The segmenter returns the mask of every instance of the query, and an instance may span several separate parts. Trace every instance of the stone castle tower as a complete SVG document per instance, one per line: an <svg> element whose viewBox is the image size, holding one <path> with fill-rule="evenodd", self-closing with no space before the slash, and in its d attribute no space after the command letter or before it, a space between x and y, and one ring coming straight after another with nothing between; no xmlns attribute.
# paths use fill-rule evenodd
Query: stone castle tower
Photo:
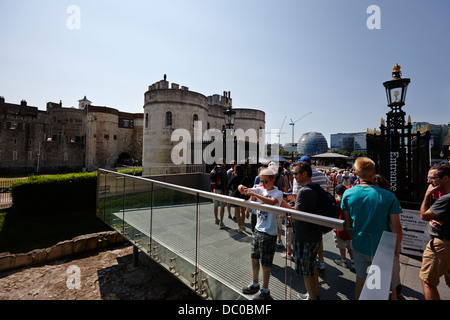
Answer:
<svg viewBox="0 0 450 320"><path fill-rule="evenodd" d="M143 164L143 175L183 173L189 171L186 166L174 165L171 158L171 151L177 143L170 140L175 129L187 129L191 135L194 139L194 121L200 121L203 132L209 129L225 130L224 112L232 100L229 92L225 92L221 95L216 94L208 97L200 93L192 91L187 87L174 83L170 86L164 75L164 79L150 85L144 97ZM233 109L236 113L235 128L246 130L250 128L259 129L265 129L265 113L260 110L239 108L241 109Z"/></svg>

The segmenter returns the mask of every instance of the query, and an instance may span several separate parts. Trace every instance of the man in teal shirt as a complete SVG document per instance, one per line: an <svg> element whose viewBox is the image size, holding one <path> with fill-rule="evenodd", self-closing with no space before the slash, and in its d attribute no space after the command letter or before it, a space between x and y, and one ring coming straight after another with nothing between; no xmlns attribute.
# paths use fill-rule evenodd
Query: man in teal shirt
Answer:
<svg viewBox="0 0 450 320"><path fill-rule="evenodd" d="M341 204L341 208L346 212L346 227L352 230L352 244L354 251L356 277L355 294L355 298L358 299L363 287L367 273L367 269L371 264L383 232L390 231L397 234L397 240L395 254L398 258L402 239L402 229L399 215L402 211L399 201L391 191L382 188L374 185L373 180L375 173L375 163L370 159L365 157L361 157L356 160L354 167L361 181L359 185L349 189L345 192Z"/></svg>

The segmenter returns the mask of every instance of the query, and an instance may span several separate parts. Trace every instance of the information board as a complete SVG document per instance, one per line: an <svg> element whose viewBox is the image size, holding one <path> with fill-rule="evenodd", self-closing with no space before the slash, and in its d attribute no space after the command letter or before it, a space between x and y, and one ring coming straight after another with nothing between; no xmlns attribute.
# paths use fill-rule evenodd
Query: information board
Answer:
<svg viewBox="0 0 450 320"><path fill-rule="evenodd" d="M423 221L420 217L420 211L415 210L403 209L403 212L400 216L403 232L403 239L401 247L401 253L406 254L417 256L421 257L426 246L430 239L430 236L428 230L428 221Z"/></svg>

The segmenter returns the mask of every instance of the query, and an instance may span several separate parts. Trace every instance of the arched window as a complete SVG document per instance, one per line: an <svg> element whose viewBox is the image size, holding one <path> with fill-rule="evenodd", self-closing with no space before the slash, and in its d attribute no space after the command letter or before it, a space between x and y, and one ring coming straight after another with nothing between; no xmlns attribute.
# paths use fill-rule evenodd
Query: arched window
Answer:
<svg viewBox="0 0 450 320"><path fill-rule="evenodd" d="M195 122L198 121L198 116L199 115L195 114L193 116L193 127L195 127Z"/></svg>
<svg viewBox="0 0 450 320"><path fill-rule="evenodd" d="M168 111L167 113L166 111L166 126L172 126L172 112Z"/></svg>

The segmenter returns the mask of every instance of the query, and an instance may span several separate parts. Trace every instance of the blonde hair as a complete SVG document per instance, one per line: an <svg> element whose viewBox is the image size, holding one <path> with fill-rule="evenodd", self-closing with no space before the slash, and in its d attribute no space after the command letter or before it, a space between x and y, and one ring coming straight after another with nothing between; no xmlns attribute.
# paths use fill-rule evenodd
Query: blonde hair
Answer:
<svg viewBox="0 0 450 320"><path fill-rule="evenodd" d="M373 178L373 177L375 170L375 164L370 158L364 157L360 157L356 159L354 166L356 172L360 178L364 180L367 179Z"/></svg>

